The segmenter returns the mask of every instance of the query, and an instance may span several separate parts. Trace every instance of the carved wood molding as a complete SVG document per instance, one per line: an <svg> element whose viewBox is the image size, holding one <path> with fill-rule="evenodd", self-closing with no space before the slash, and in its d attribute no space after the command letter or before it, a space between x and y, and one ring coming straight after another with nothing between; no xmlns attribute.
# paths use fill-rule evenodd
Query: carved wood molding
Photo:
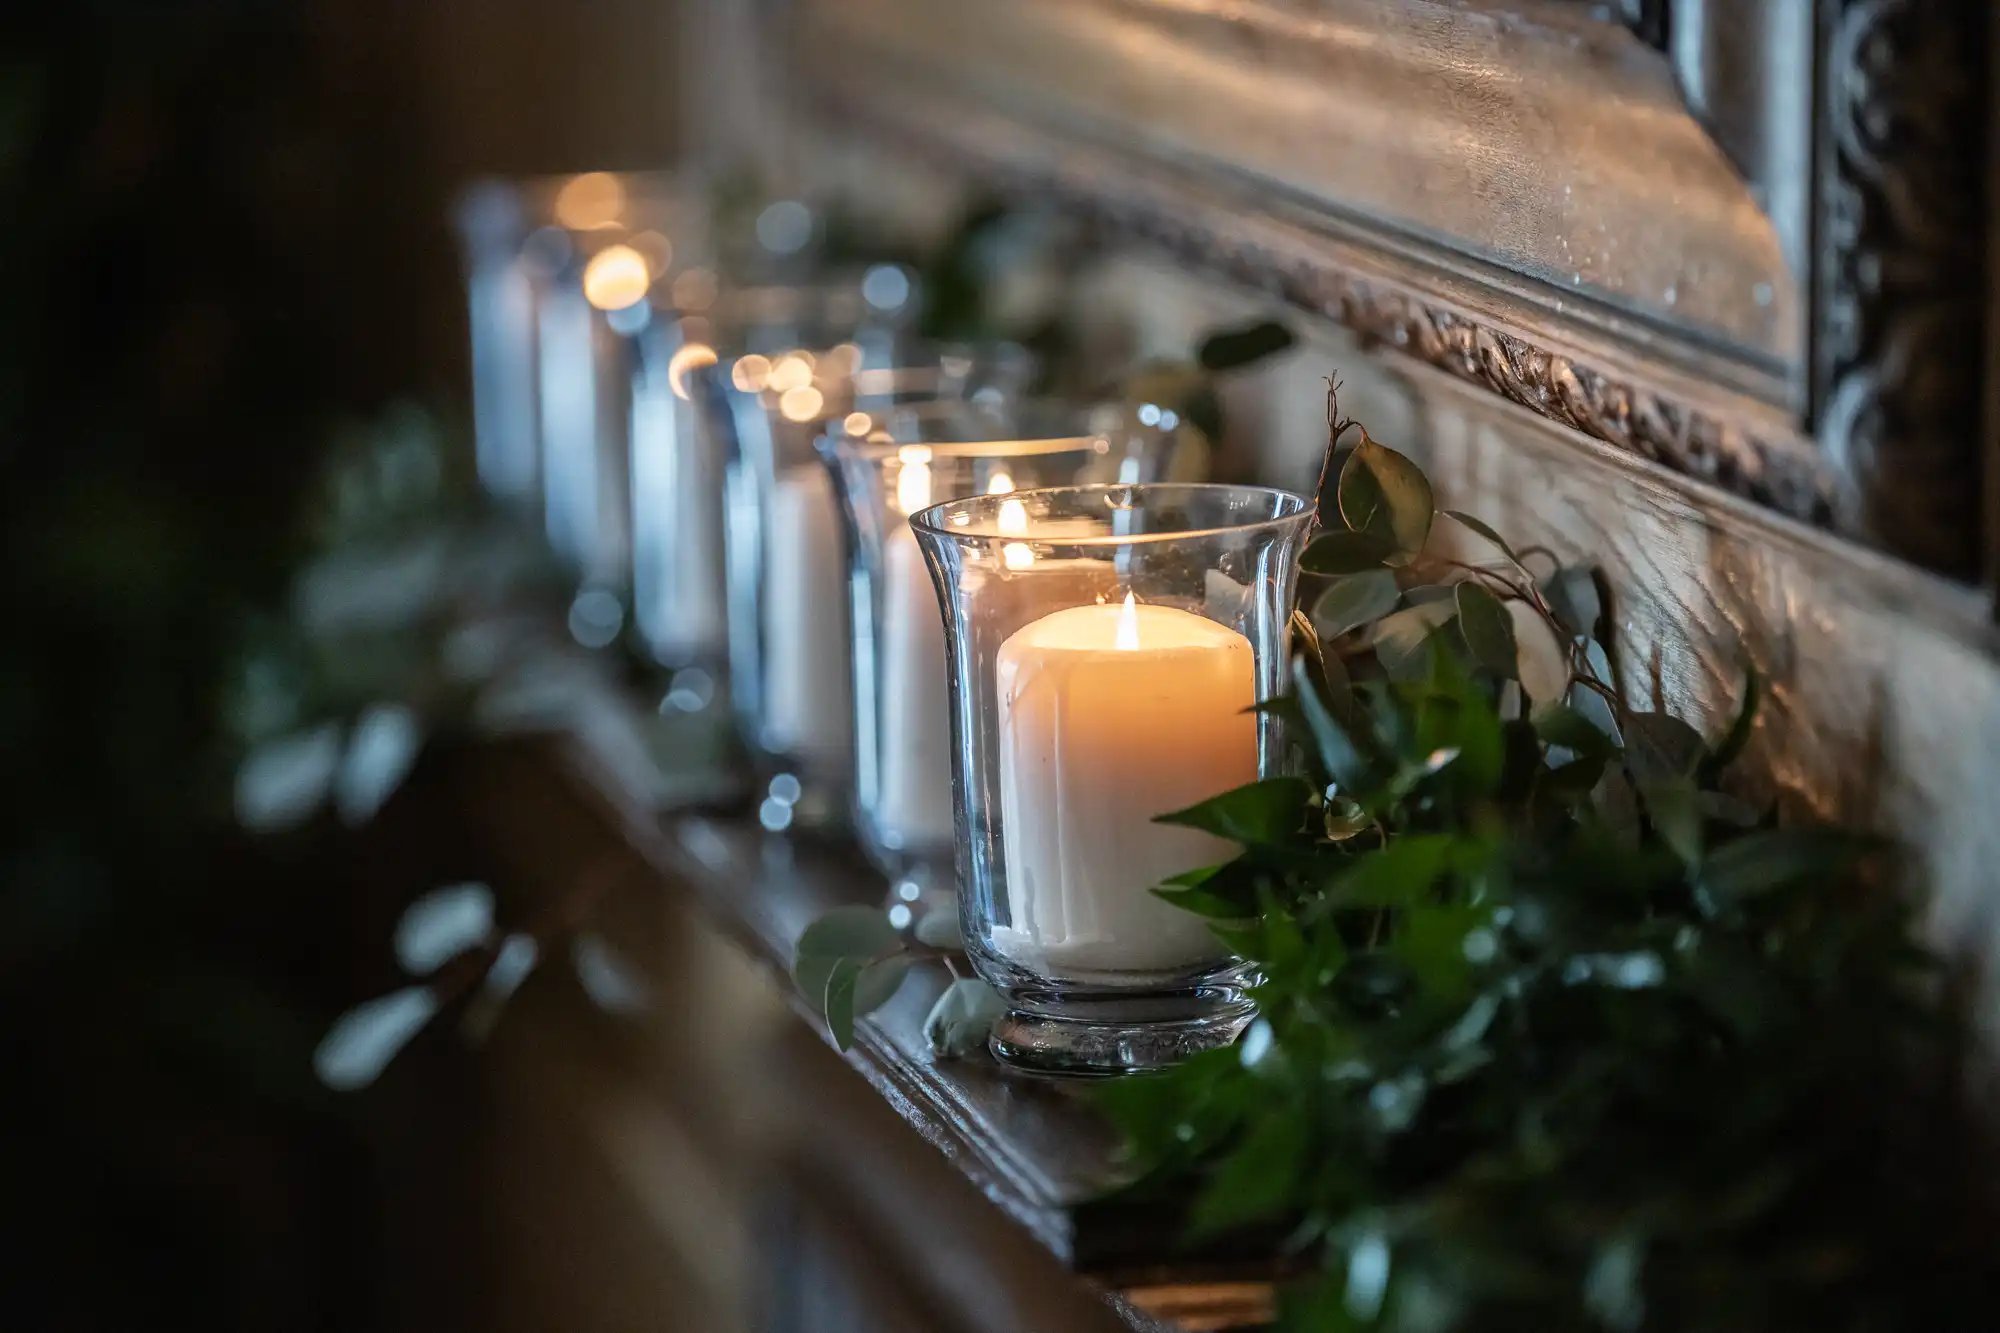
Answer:
<svg viewBox="0 0 2000 1333"><path fill-rule="evenodd" d="M1981 468L1990 465L1981 424L1982 395L1989 49L1983 6L1923 0L1822 0L1813 378L1814 423L1823 451L1865 498L1861 526L1900 553L1942 571L1971 577L1981 560Z"/></svg>
<svg viewBox="0 0 2000 1333"><path fill-rule="evenodd" d="M1765 411L1657 385L1577 352L1510 331L1394 275L1388 264L1287 222L1081 145L1056 143L1032 131L964 107L885 90L881 84L828 77L818 95L846 123L860 123L875 137L949 172L977 174L982 184L1016 194L1054 198L1116 233L1158 245L1183 261L1277 296L1307 312L1339 322L1369 343L1449 372L1587 436L1816 526L1843 528L1857 510L1806 437L1786 430Z"/></svg>

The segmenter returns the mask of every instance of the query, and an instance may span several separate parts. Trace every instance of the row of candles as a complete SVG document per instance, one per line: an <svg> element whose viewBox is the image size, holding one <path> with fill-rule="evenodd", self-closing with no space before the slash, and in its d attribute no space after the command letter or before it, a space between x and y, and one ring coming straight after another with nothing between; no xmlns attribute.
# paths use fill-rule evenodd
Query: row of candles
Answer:
<svg viewBox="0 0 2000 1333"><path fill-rule="evenodd" d="M916 906L955 899L969 957L1009 1004L993 1048L1028 1069L1097 1073L1149 1066L1231 1038L1249 1016L1242 970L1201 922L1151 893L1163 879L1231 856L1228 843L1154 818L1278 769L1282 737L1251 705L1281 688L1298 548L1310 519L1308 503L1287 492L1179 480L1187 428L1163 404L1056 404L1029 397L1032 359L1013 345L921 346L903 331L915 294L908 273L880 266L845 279L730 287L698 262L697 225L639 207L628 182L595 176L478 198L468 224L481 476L498 495L538 502L547 535L589 588L623 598L645 650L676 675L666 697L700 707L723 678L742 733L760 766L760 819L772 831L849 825L891 879L899 922Z"/></svg>

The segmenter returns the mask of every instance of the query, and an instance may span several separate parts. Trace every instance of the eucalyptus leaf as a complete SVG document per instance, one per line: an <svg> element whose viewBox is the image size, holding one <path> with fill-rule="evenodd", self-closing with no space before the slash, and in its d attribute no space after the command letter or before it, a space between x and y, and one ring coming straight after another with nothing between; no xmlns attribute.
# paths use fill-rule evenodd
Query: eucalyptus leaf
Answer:
<svg viewBox="0 0 2000 1333"><path fill-rule="evenodd" d="M845 1051L851 1047L856 1013L856 991L863 969L863 964L853 957L844 956L835 959L828 973L820 1008L827 1024L829 1033L837 1049Z"/></svg>
<svg viewBox="0 0 2000 1333"><path fill-rule="evenodd" d="M1635 782L1641 787L1670 784L1692 777L1706 751L1700 733L1679 719L1663 712L1638 712L1627 715L1626 724L1626 756Z"/></svg>
<svg viewBox="0 0 2000 1333"><path fill-rule="evenodd" d="M1637 783L1647 815L1660 838L1687 864L1694 865L1701 861L1703 848L1703 822L1696 788L1690 778L1681 777L1665 781Z"/></svg>
<svg viewBox="0 0 2000 1333"><path fill-rule="evenodd" d="M1462 511L1445 510L1446 515L1475 533L1494 546L1518 567L1521 563L1518 557L1506 541L1492 528L1483 521L1472 515Z"/></svg>
<svg viewBox="0 0 2000 1333"><path fill-rule="evenodd" d="M1560 703L1570 687L1571 673L1567 648L1537 610L1527 602L1513 600L1504 604L1512 621L1517 654L1517 677L1534 711Z"/></svg>
<svg viewBox="0 0 2000 1333"><path fill-rule="evenodd" d="M1511 619L1500 599L1477 581L1467 580L1456 585L1455 600L1459 627L1474 658L1480 665L1505 678L1513 678L1517 673L1517 653Z"/></svg>
<svg viewBox="0 0 2000 1333"><path fill-rule="evenodd" d="M1338 494L1341 515L1350 531L1375 534L1391 543L1399 563L1423 551L1435 513L1431 486L1421 470L1409 458L1364 436L1341 470Z"/></svg>
<svg viewBox="0 0 2000 1333"><path fill-rule="evenodd" d="M1337 530L1322 530L1306 547L1301 556L1301 568L1305 573L1327 575L1349 575L1382 567L1396 551L1392 539L1372 533Z"/></svg>
<svg viewBox="0 0 2000 1333"><path fill-rule="evenodd" d="M1602 618L1602 601L1594 570L1579 566L1565 566L1554 571L1542 584L1543 594L1551 610L1570 635L1582 638L1595 638Z"/></svg>
<svg viewBox="0 0 2000 1333"><path fill-rule="evenodd" d="M943 950L961 950L964 946L958 913L949 907L941 907L924 911L918 916L913 933L917 940L928 947Z"/></svg>
<svg viewBox="0 0 2000 1333"><path fill-rule="evenodd" d="M1566 705L1555 705L1538 713L1533 720L1535 731L1544 742L1575 754L1604 759L1615 756L1619 749L1615 741L1598 726L1575 709Z"/></svg>
<svg viewBox="0 0 2000 1333"><path fill-rule="evenodd" d="M1322 641L1336 639L1384 616L1395 610L1401 597L1394 574L1386 569L1376 569L1336 579L1328 586L1314 604L1311 619L1314 628Z"/></svg>
<svg viewBox="0 0 2000 1333"><path fill-rule="evenodd" d="M961 978L953 981L940 996L925 1019L924 1033L931 1052L941 1058L961 1058L984 1050L993 1026L1005 1013L1006 1006L999 994L987 983L976 978Z"/></svg>
<svg viewBox="0 0 2000 1333"><path fill-rule="evenodd" d="M901 937L883 911L858 904L831 909L814 920L800 936L795 952L798 957L817 956L851 956L866 960L901 949Z"/></svg>
<svg viewBox="0 0 2000 1333"><path fill-rule="evenodd" d="M1429 642L1434 632L1454 619L1458 610L1454 603L1437 602L1406 608L1377 621L1374 643L1375 652L1383 667L1392 679L1415 680L1429 671Z"/></svg>

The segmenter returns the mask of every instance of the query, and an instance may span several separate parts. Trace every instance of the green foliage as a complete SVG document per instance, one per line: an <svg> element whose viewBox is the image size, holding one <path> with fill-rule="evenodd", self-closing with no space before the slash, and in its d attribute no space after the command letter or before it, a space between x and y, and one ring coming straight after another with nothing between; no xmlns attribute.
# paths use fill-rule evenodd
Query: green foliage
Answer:
<svg viewBox="0 0 2000 1333"><path fill-rule="evenodd" d="M1951 1029L1906 906L1863 882L1875 840L1828 828L1776 828L1717 787L1751 733L1759 682L1751 675L1740 713L1714 745L1679 718L1625 706L1596 635L1604 603L1589 570L1560 569L1538 580L1500 534L1470 515L1450 515L1486 545L1474 562L1431 549L1431 491L1414 465L1364 436L1332 460L1307 571L1338 576L1303 594L1292 692L1260 707L1292 722L1305 781L1264 780L1163 818L1239 842L1237 859L1175 877L1160 895L1201 914L1255 967L1258 1017L1239 1045L1100 1093L1152 1186L1187 1184L1196 1233L1278 1228L1312 1273L1282 1296L1281 1326L1300 1330L1683 1330L1722 1333L1958 1327L1952 1315L1990 1307L1987 1270L1954 1248L1950 1228L1975 1213L1937 1125L1920 1118L1928 1070L1945 1067Z"/></svg>

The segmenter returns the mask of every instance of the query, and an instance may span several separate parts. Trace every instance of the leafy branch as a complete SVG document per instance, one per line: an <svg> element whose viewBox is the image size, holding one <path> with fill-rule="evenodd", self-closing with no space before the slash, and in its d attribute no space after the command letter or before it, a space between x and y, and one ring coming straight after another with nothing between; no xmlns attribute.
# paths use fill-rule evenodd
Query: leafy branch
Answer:
<svg viewBox="0 0 2000 1333"><path fill-rule="evenodd" d="M1438 510L1422 470L1342 415L1330 384L1328 456L1301 597L1291 691L1262 705L1299 740L1299 775L1265 779L1161 818L1238 843L1236 859L1170 879L1156 893L1200 916L1255 969L1258 1018L1239 1045L1099 1093L1146 1174L1137 1189L1190 1195L1197 1234L1278 1227L1314 1275L1285 1293L1283 1325L1297 1329L1850 1330L1929 1326L1991 1300L1985 1201L1954 1161L1975 1139L1947 1089L1958 1035L1906 904L1870 885L1880 842L1847 829L1782 827L1720 785L1754 733L1761 682L1752 671L1731 724L1713 741L1678 717L1626 704L1602 640L1603 597L1591 570L1559 567L1538 576L1500 534L1471 514ZM1436 540L1445 529L1478 541L1478 551Z"/></svg>

